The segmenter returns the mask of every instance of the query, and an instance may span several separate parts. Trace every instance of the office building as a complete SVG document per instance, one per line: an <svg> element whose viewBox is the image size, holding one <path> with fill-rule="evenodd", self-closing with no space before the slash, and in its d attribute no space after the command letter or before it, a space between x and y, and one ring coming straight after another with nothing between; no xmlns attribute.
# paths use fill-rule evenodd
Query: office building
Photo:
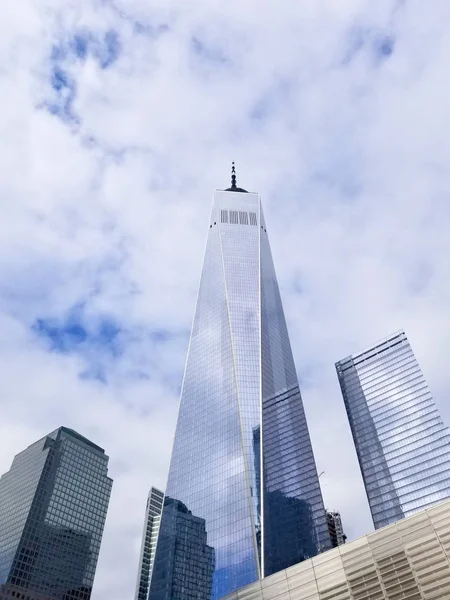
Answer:
<svg viewBox="0 0 450 600"><path fill-rule="evenodd" d="M328 511L327 509L326 513L329 533L330 533L331 541L333 547L336 547L345 543L347 536L344 534L343 529L341 517L340 513L335 511Z"/></svg>
<svg viewBox="0 0 450 600"><path fill-rule="evenodd" d="M167 569L164 573L164 577L158 577L152 585L152 591L150 598L154 596L170 599L183 598L189 599L195 589L195 599L200 600L207 600L211 598L215 565L215 550L207 543L206 520L195 515L180 501L166 496L164 503L165 522L159 533L158 540L158 551L163 553L165 557L171 557L165 564Z"/></svg>
<svg viewBox="0 0 450 600"><path fill-rule="evenodd" d="M236 589L332 547L314 459L259 195L237 187L233 166L231 188L215 193L209 226L207 243L181 395L181 401L150 588L149 600L216 600ZM185 568L181 576L180 593L170 586L174 557L166 540L176 535L177 512L173 507L177 503L205 524L204 555L191 563L192 573ZM208 577L209 565L213 565L211 589Z"/></svg>
<svg viewBox="0 0 450 600"><path fill-rule="evenodd" d="M379 528L413 514L450 496L450 431L443 423L405 333L400 331L362 352L339 361L336 365L339 380L375 527Z"/></svg>
<svg viewBox="0 0 450 600"><path fill-rule="evenodd" d="M227 596L224 600L442 600L450 598L450 500L441 503L363 537L324 553L239 590Z"/></svg>
<svg viewBox="0 0 450 600"><path fill-rule="evenodd" d="M0 598L25 598L29 600L89 600L91 593L100 546L111 491L112 481L107 474L108 459L103 449L67 427L61 427L30 446L15 457L10 470L0 478Z"/></svg>
<svg viewBox="0 0 450 600"><path fill-rule="evenodd" d="M147 499L144 528L139 562L138 575L135 596L135 600L148 600L149 585L154 558L161 514L164 498L164 493L156 488L152 487L150 491Z"/></svg>

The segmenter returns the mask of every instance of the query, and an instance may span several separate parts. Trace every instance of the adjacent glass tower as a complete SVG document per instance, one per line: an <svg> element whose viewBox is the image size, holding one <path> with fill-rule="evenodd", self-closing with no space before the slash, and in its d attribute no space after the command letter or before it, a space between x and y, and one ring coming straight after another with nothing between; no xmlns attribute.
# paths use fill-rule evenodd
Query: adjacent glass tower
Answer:
<svg viewBox="0 0 450 600"><path fill-rule="evenodd" d="M181 402L149 595L149 600L216 600L242 586L310 557L331 546L319 483L268 239L259 195L237 187L233 167L232 188L215 192L203 268L181 395ZM181 507L187 511L193 522L197 519L203 523L206 536L202 543L202 552L179 566L177 588L170 582L176 558L171 547L181 547L187 537L178 524Z"/></svg>
<svg viewBox="0 0 450 600"><path fill-rule="evenodd" d="M14 458L10 471L0 478L0 598L27 598L31 600L90 600L99 550L110 496L112 481L107 475L108 458L103 449L69 428L62 427L30 446Z"/></svg>
<svg viewBox="0 0 450 600"><path fill-rule="evenodd" d="M149 493L146 506L145 520L139 564L135 596L135 600L148 600L149 585L154 559L164 497L164 493L156 488L152 487Z"/></svg>
<svg viewBox="0 0 450 600"><path fill-rule="evenodd" d="M400 331L360 353L346 358L335 364L353 436L375 527L380 528L445 499L450 496L450 431L443 423L404 331Z"/></svg>

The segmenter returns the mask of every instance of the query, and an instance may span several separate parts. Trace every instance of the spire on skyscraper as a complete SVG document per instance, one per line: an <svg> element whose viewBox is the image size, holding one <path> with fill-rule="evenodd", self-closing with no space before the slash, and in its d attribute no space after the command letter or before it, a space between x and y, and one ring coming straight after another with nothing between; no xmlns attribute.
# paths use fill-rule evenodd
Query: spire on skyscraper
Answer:
<svg viewBox="0 0 450 600"><path fill-rule="evenodd" d="M247 190L237 187L236 182L236 174L235 163L233 160L232 164L231 177L231 187L225 190L226 191L230 191L248 193Z"/></svg>
<svg viewBox="0 0 450 600"><path fill-rule="evenodd" d="M200 284L181 393L179 413L151 578L148 600L219 600L238 589L320 553L332 546L315 463L264 218L260 197L257 193L231 193L246 192L237 186L234 162L231 171L231 189L215 191Z"/></svg>

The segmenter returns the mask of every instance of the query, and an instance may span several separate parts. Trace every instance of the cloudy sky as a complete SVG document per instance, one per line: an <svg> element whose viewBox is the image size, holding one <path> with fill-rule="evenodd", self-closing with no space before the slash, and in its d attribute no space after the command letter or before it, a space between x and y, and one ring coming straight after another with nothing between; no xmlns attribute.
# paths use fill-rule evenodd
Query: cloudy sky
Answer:
<svg viewBox="0 0 450 600"><path fill-rule="evenodd" d="M7 471L15 453L60 425L72 427L107 449L115 483L97 573L93 600L125 600L133 595L146 496L150 485L164 486L175 423L179 391L202 261L213 190L227 186L231 159L237 163L240 186L261 193L307 413L326 505L342 512L346 533L353 539L372 527L333 363L402 327L406 330L446 422L450 423L448 356L450 352L450 134L450 4L445 0L301 0L21 0L20 7L12 0L3 4L0 31L0 371L0 471Z"/></svg>

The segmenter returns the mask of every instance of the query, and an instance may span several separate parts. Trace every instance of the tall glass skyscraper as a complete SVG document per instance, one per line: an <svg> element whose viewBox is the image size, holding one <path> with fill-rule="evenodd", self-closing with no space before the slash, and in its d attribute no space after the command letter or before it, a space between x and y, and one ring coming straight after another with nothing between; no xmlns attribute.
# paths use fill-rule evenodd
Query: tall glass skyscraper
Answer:
<svg viewBox="0 0 450 600"><path fill-rule="evenodd" d="M360 353L346 358L335 364L363 477L375 528L382 527L445 499L450 496L450 431L443 423L405 333L400 331Z"/></svg>
<svg viewBox="0 0 450 600"><path fill-rule="evenodd" d="M27 598L31 600L89 600L91 593L104 525L111 491L112 481L107 475L108 458L101 448L69 428L62 427L36 442L15 457L10 470L0 478L0 598Z"/></svg>
<svg viewBox="0 0 450 600"><path fill-rule="evenodd" d="M314 555L331 546L319 483L271 253L259 195L237 187L233 166L232 185L228 190L215 192L204 261L181 395L181 401L149 596L149 600L216 600L238 588ZM199 554L182 562L183 545L186 535L178 524L182 509L203 523L206 535ZM170 581L176 557L172 549L178 540L177 588ZM199 525L190 535L201 536Z"/></svg>

